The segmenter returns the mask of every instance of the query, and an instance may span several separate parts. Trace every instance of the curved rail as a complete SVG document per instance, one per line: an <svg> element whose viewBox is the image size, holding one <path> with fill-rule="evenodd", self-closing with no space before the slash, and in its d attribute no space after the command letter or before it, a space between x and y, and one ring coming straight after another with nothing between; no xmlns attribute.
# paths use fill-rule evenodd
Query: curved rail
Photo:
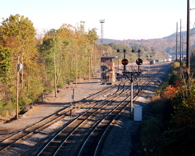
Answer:
<svg viewBox="0 0 195 156"><path fill-rule="evenodd" d="M53 124L58 121L64 118L68 113L74 109L74 108L66 106L55 113L43 119L37 123L34 124L29 126L6 138L0 142L0 152L2 152L4 151L15 144L32 136L32 135L37 133ZM115 88L112 86L108 87L105 88L105 89L98 92L92 95L91 95L83 100L82 99L83 104L79 104L80 107L85 104L86 101L91 101L96 98L103 95L104 94L109 91Z"/></svg>
<svg viewBox="0 0 195 156"><path fill-rule="evenodd" d="M97 115L97 112L102 111L100 110L106 107L106 105L110 105L112 101L119 97L117 96L119 95L113 94L107 98L103 101L94 107L91 107L86 114L83 114L62 129L61 130L58 134L54 136L52 140L51 140L46 144L38 154L39 156L44 155L49 153L49 155L55 155L58 151L62 149L62 146L64 142L69 142L67 141L68 139L70 140L72 134L75 133L76 129L78 132L78 128L83 126L81 125L84 124L89 120L93 120L93 118ZM54 149L52 150L51 151L51 146ZM58 145L56 143L57 141ZM90 119L91 117L92 119ZM70 128L71 127L73 128ZM55 146L57 147L54 147Z"/></svg>
<svg viewBox="0 0 195 156"><path fill-rule="evenodd" d="M81 150L76 154L82 155L87 150L86 145L88 145L90 141L86 141L86 138L93 138L93 134L97 132L101 131L101 135L97 136L102 139L94 139L100 141L96 141L96 148L94 145L93 149L94 149L92 153L98 154L98 149L101 145L103 141L104 136L109 128L109 126L115 119L120 114L119 107L121 111L125 109L125 104L121 106L116 101L120 99L118 98L123 96L124 99L130 98L126 96L130 88L127 84L128 81L124 81L118 85L118 88L114 87L109 87L101 91L82 100L73 107L75 108L69 107L64 108L51 116L52 120L46 118L44 122L40 121L40 123L34 124L39 128L32 128L31 126L25 129L21 133L26 134L21 137L15 142L13 144L29 137L47 127L53 123L60 120L64 118L68 112L73 111L76 113L76 107L80 108L84 110L76 117L67 123L65 128L61 128L57 135L52 139L50 141L41 151L38 155L44 155L44 150L47 148L45 152L51 154L49 151L51 151L51 147L55 145L58 149L51 153L57 155L63 150L66 145L74 140L77 135L82 135L82 130L85 126L82 126L90 123L91 128L88 128L92 130L84 133L88 134L84 139L81 144L77 145ZM143 88L139 88L142 86L146 87L149 83L148 78L144 83L143 80L137 80L133 82L141 84L135 88L134 92L134 97L140 93ZM106 95L106 98L102 100L98 100L93 103L93 99L103 95ZM5 145L9 144L9 140L5 140L1 144ZM2 149L4 150L11 146L12 144ZM122 102L126 104L126 109L129 102ZM112 111L107 112L109 108ZM105 127L103 128L100 131L100 127ZM102 122L106 126L102 126ZM114 92L108 94L108 92ZM60 138L66 136L66 138ZM52 143L51 146L48 144Z"/></svg>

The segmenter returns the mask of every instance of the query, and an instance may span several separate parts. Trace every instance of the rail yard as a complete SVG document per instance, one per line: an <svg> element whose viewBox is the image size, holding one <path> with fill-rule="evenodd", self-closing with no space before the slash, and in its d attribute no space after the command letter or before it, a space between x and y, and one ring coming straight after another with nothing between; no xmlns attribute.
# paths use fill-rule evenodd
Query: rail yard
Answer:
<svg viewBox="0 0 195 156"><path fill-rule="evenodd" d="M99 87L99 91L97 90L86 97L79 100L71 101L67 102L63 100L63 94L61 93L60 101L65 104L61 105L60 109L46 116L43 115L42 119L26 126L26 127L7 135L3 135L0 144L1 155L76 155L106 155L113 152L124 152L123 145L121 149L111 143L113 139L118 137L115 135L121 136L114 129L122 123L121 127L131 127L123 122L122 118L133 122L133 112L131 112L130 98L130 85L131 81L125 76L111 85L103 85L98 82L98 76L94 82L88 85ZM164 64L144 65L140 68L142 72L139 76L133 77L134 84L133 95L133 101L134 105L141 105L143 108L143 118L144 116L144 107L147 106L147 98L151 96L160 83L161 79L167 74L170 64L171 63L162 63ZM130 147L128 147L125 153L130 154ZM124 130L124 136L130 137L130 134L126 134ZM59 102L55 101L50 106L57 104ZM14 121L8 124L14 124ZM113 142L117 143L117 139ZM138 101L142 98L141 102ZM123 132L121 129L120 132ZM113 131L115 131L114 135ZM32 117L33 119L33 112Z"/></svg>

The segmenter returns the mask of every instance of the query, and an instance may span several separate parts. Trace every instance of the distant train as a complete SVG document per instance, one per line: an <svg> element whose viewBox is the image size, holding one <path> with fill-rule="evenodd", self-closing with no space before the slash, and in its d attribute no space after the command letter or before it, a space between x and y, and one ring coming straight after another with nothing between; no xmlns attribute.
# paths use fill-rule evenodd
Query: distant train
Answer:
<svg viewBox="0 0 195 156"><path fill-rule="evenodd" d="M167 62L171 62L173 60L170 58L166 59L164 59L152 60L150 62L150 64L153 64Z"/></svg>

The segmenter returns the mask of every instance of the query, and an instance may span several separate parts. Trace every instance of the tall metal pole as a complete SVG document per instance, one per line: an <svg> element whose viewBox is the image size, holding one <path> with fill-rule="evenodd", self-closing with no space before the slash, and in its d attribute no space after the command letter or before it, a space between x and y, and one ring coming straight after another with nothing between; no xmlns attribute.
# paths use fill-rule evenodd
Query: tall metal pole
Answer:
<svg viewBox="0 0 195 156"><path fill-rule="evenodd" d="M190 72L190 0L187 0L187 40L186 55L186 64L187 76L189 80Z"/></svg>
<svg viewBox="0 0 195 156"><path fill-rule="evenodd" d="M126 49L123 50L124 54L124 60L126 57L125 52L126 54ZM126 65L124 65L124 71L126 71Z"/></svg>
<svg viewBox="0 0 195 156"><path fill-rule="evenodd" d="M101 24L101 43L103 43L103 21Z"/></svg>
<svg viewBox="0 0 195 156"><path fill-rule="evenodd" d="M184 43L183 40L183 35L182 37L182 46L181 44L182 48L181 46L182 50L182 61L184 57L183 55L185 54L183 54L184 52L183 46L184 48L183 43Z"/></svg>
<svg viewBox="0 0 195 156"><path fill-rule="evenodd" d="M120 71L119 66L119 55L118 58L118 73Z"/></svg>
<svg viewBox="0 0 195 156"><path fill-rule="evenodd" d="M105 19L101 19L100 21L101 25L101 43L103 43L103 34L104 36L103 29L103 23L105 23Z"/></svg>
<svg viewBox="0 0 195 156"><path fill-rule="evenodd" d="M176 24L176 62L177 60L177 53L178 41L178 21Z"/></svg>
<svg viewBox="0 0 195 156"><path fill-rule="evenodd" d="M133 116L132 112L133 114L133 79L131 82L131 90L130 99L131 97L130 102L131 100L130 105L131 111L130 114L130 118L132 114Z"/></svg>

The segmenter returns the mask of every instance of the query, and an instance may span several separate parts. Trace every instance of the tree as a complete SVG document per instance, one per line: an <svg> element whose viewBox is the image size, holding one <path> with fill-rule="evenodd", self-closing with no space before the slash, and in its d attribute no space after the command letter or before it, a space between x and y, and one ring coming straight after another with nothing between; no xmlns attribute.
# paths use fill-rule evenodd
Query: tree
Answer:
<svg viewBox="0 0 195 156"><path fill-rule="evenodd" d="M37 97L40 93L41 91L40 76L39 78L40 72L38 64L38 54L36 46L36 42L35 38L36 32L33 26L33 23L27 18L18 14L14 15L10 15L9 18L4 19L1 26L0 27L0 42L2 46L2 50L3 50L3 48L7 55L3 55L5 56L4 61L6 60L10 60L13 65L12 67L6 64L6 68L10 68L9 75L10 73L9 78L12 74L13 75L13 79L9 80L12 87L8 87L13 89L15 86L15 81L16 65L18 61L15 60L16 59L20 56L20 58L19 62L23 64L23 69L20 76L21 89L20 90L20 99L19 103L22 108L25 104L27 104L32 103ZM14 97L14 93L10 100L14 101L15 95ZM8 50L9 48L12 52L12 53Z"/></svg>
<svg viewBox="0 0 195 156"><path fill-rule="evenodd" d="M54 36L46 37L43 40L43 42L40 47L40 54L43 60L45 67L46 68L42 68L42 71L45 71L43 76L44 82L45 80L44 84L48 87L47 85L52 86L54 79L53 81L54 76L52 75L56 74L57 72L57 81L59 82L62 73L61 71L62 53L62 42L59 36L55 35ZM54 64L55 66L57 71L56 72L55 74L54 70Z"/></svg>
<svg viewBox="0 0 195 156"><path fill-rule="evenodd" d="M3 84L4 83L8 84L10 82L8 82L11 75L10 73L13 66L12 63L11 57L13 53L13 51L9 48L0 47L0 78Z"/></svg>

